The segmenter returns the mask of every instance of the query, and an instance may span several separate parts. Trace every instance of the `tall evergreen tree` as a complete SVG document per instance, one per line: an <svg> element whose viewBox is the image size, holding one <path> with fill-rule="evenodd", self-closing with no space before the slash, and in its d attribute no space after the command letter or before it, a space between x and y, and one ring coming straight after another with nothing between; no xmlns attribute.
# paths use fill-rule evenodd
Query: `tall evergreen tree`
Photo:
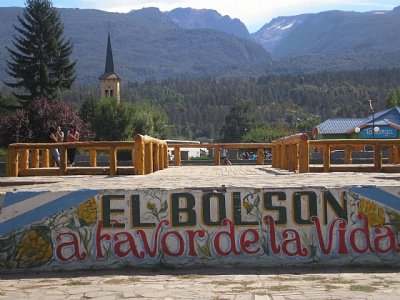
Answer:
<svg viewBox="0 0 400 300"><path fill-rule="evenodd" d="M48 0L26 0L26 6L23 13L23 18L18 16L20 27L13 26L20 36L14 36L13 44L15 49L6 48L10 54L10 60L7 61L8 67L8 74L16 80L14 83L7 82L6 84L11 87L19 89L14 95L20 99L22 104L27 107L31 100L40 99L46 99L49 101L54 101L58 91L70 88L75 79L75 62L72 62L69 57L72 52L72 44L70 40L65 40L64 35L64 28L58 11L52 6L52 2Z"/></svg>

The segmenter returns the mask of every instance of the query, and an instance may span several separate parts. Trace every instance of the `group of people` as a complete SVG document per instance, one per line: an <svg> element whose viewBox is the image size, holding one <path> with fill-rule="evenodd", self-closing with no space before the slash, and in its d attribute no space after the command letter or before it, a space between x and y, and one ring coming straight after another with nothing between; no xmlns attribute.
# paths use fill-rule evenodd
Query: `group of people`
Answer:
<svg viewBox="0 0 400 300"><path fill-rule="evenodd" d="M55 143L60 143L64 142L64 133L61 129L61 126L56 127L51 127L49 133L49 141ZM66 135L67 135L66 142L75 142L79 141L79 133L76 129L76 125L70 125ZM68 148L67 151L68 162L69 166L73 166L75 160L76 148ZM52 155L55 162L58 167L60 164L60 154L58 149L53 147L52 151Z"/></svg>

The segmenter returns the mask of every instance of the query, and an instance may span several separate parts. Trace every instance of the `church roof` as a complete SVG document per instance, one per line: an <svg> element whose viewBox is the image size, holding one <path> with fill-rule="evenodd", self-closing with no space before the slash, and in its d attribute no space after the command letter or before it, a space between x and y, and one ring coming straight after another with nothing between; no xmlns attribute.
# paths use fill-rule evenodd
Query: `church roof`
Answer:
<svg viewBox="0 0 400 300"><path fill-rule="evenodd" d="M318 134L346 134L353 133L356 127L363 128L369 126L389 126L395 128L400 129L400 107L395 107L374 113L366 118L360 119L341 118L329 119L320 124L316 127Z"/></svg>
<svg viewBox="0 0 400 300"><path fill-rule="evenodd" d="M104 74L101 75L99 79L121 79L115 74L114 67L113 57L111 43L110 34L108 34L107 50L106 59L105 70Z"/></svg>

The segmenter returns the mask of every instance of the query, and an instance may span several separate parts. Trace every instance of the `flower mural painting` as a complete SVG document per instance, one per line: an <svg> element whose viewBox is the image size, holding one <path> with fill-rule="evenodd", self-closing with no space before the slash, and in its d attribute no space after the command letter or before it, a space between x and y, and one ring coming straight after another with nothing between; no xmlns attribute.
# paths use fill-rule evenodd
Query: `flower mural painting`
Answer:
<svg viewBox="0 0 400 300"><path fill-rule="evenodd" d="M228 188L224 191L193 189L167 190L144 190L126 191L116 190L69 192L10 194L0 214L0 272L7 270L85 269L97 267L116 268L123 266L137 267L172 266L217 266L228 265L265 266L319 264L352 264L364 258L376 264L387 263L400 265L400 200L398 187L387 188L354 186L342 188L286 188L282 189L266 188ZM27 201L28 213L17 215L23 201Z"/></svg>

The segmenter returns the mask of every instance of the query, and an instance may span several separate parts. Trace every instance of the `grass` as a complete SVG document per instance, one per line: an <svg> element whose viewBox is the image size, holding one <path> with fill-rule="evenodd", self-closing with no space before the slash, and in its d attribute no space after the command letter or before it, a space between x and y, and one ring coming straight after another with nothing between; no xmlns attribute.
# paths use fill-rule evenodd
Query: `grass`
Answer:
<svg viewBox="0 0 400 300"><path fill-rule="evenodd" d="M91 282L87 281L76 280L72 280L68 282L64 285L73 286L89 285L91 285Z"/></svg>
<svg viewBox="0 0 400 300"><path fill-rule="evenodd" d="M373 292L377 290L377 288L369 285L351 285L350 287L350 291L359 291L368 293Z"/></svg>
<svg viewBox="0 0 400 300"><path fill-rule="evenodd" d="M328 291L335 289L337 289L341 287L335 285L329 284L325 284L325 290Z"/></svg>
<svg viewBox="0 0 400 300"><path fill-rule="evenodd" d="M176 276L181 279L186 279L191 280L200 278L204 277L202 275L194 274L186 274L182 275Z"/></svg>
<svg viewBox="0 0 400 300"><path fill-rule="evenodd" d="M295 286L285 285L278 285L274 286L268 287L268 290L275 291L279 292L292 290L295 289Z"/></svg>

